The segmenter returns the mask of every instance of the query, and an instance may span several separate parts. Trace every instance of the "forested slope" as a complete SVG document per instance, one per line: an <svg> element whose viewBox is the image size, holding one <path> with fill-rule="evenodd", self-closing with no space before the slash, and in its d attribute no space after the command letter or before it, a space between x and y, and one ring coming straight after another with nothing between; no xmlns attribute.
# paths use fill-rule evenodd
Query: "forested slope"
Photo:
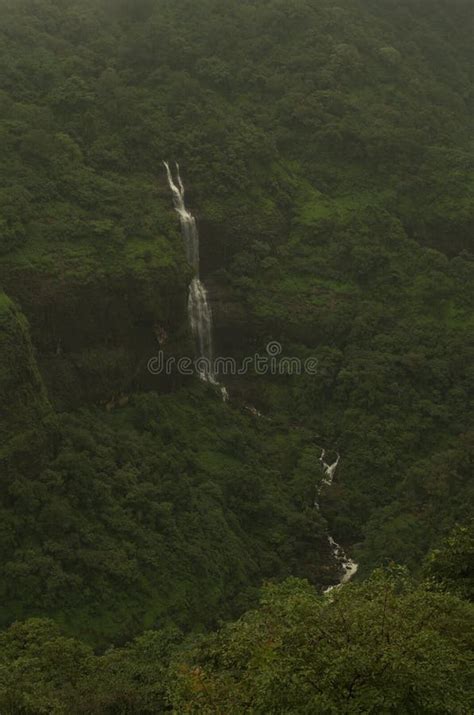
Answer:
<svg viewBox="0 0 474 715"><path fill-rule="evenodd" d="M274 659L271 642L260 655L227 632L169 665L175 629L201 631L254 606L263 580L304 577L320 590L338 578L327 540L329 532L359 560L362 580L377 566L399 562L421 579L427 553L442 571L445 558L436 549L457 524L468 525L472 516L474 341L472 3L467 0L149 0L0 0L0 289L0 332L1 624L46 615L90 645L121 643L147 628L156 629L131 648L138 664L151 639L170 683L152 695L113 694L110 707L157 713L174 702L181 712L215 712L194 676L200 672L226 711L271 711L273 691L262 686L262 701L254 701L218 649L230 649L239 673L255 658ZM224 377L232 399L221 405L213 390L180 375L151 376L146 365L159 348L176 358L193 350L185 312L190 274L162 163L179 160L190 206L197 217L201 239L201 273L208 287L215 320L216 351L240 359L278 340L287 356L318 358L318 375ZM13 627L2 643L7 662L15 662L16 639L71 654L72 664L87 659L84 673L99 672L97 690L60 693L27 682L22 712L70 712L77 693L98 712L109 712L100 672L115 666L97 663L88 649L41 621ZM453 712L466 712L464 644L457 624L468 606L453 600L454 618L438 636L460 677ZM301 643L306 608L322 602L291 581L287 591L275 592L279 639L293 598L305 603L291 643ZM321 445L342 455L334 483L314 508ZM441 585L465 598L468 593L457 586L472 573L472 549L462 540L463 563ZM370 699L370 707L407 713L415 666L390 704ZM442 713L446 702L426 685L416 707ZM265 609L234 628L273 628ZM354 586L354 619L372 595L364 583ZM0 682L3 708L21 698L10 682ZM326 689L312 709L344 707ZM433 597L433 612L445 614L444 595ZM432 585L413 585L417 605ZM355 647L372 648L358 631ZM404 614L412 597L393 606ZM438 674L439 662L431 652L426 656ZM394 682L376 678L378 692Z"/></svg>
<svg viewBox="0 0 474 715"><path fill-rule="evenodd" d="M159 627L172 623L188 628L215 624L218 617L235 615L252 602L262 578L297 574L311 579L314 584L330 584L338 575L326 537L327 526L322 516L313 509L316 463L311 470L303 465L306 453L312 454L310 433L283 430L222 405L202 389L161 397L153 394L134 397L128 405L109 414L93 409L61 417L60 443L55 456L42 470L20 470L3 483L2 606L1 615L3 623L32 614L49 614L89 642L105 645L110 638L124 640L147 626Z"/></svg>

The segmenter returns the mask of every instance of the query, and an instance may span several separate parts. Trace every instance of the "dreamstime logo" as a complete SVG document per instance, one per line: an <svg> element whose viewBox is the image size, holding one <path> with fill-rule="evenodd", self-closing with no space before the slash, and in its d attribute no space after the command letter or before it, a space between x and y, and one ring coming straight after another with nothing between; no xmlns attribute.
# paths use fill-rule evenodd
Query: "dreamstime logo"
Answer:
<svg viewBox="0 0 474 715"><path fill-rule="evenodd" d="M248 356L239 361L231 357L217 357L212 360L204 357L193 359L188 356L177 358L171 356L166 357L162 350L148 361L148 371L154 375L170 375L175 372L185 376L200 375L213 375L217 378L226 375L238 376L253 373L260 375L299 375L303 374L316 375L318 371L318 359L314 357L309 357L304 360L296 357L282 357L283 348L279 342L271 341L266 346L266 355L256 353L252 356Z"/></svg>

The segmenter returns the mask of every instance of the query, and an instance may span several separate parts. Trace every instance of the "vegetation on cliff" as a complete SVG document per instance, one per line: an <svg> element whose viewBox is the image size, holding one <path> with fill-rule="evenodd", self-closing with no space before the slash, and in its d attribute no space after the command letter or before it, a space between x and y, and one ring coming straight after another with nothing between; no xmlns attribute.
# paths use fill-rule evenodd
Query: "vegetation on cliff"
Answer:
<svg viewBox="0 0 474 715"><path fill-rule="evenodd" d="M0 460L3 495L20 471L25 470L34 478L35 467L47 460L57 427L53 411L48 401L46 391L35 358L27 321L18 308L4 293L0 293ZM7 516L5 528L9 520Z"/></svg>
<svg viewBox="0 0 474 715"><path fill-rule="evenodd" d="M474 326L471 3L465 0L149 0L0 0L0 288L0 596L0 710L11 713L300 712L470 713L472 562ZM318 358L318 375L229 377L231 405L220 404L212 390L177 375L152 377L146 364L159 348L176 357L191 350L185 305L190 275L161 164L178 159L202 239L201 272L210 290L219 352L240 358L279 340L285 355ZM330 533L358 558L361 580L323 599L321 590L338 579L326 534ZM342 454L334 485L314 504L321 444Z"/></svg>

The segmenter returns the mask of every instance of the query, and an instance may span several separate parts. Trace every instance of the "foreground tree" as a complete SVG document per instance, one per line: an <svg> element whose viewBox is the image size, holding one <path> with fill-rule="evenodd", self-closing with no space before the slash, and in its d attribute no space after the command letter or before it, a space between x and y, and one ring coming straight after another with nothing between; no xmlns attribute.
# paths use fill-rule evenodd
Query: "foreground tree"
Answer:
<svg viewBox="0 0 474 715"><path fill-rule="evenodd" d="M474 601L474 521L465 525L457 525L452 531L439 548L432 551L426 560L424 567L425 573L432 583L443 590L455 593L468 600Z"/></svg>
<svg viewBox="0 0 474 715"><path fill-rule="evenodd" d="M472 711L472 661L468 655L474 635L474 610L470 604L447 594L434 593L412 584L402 571L392 574L377 572L365 584L347 586L322 598L305 582L291 579L281 585L266 587L259 609L248 613L237 623L227 626L216 636L208 638L177 667L174 701L176 712L222 713L403 713L467 713Z"/></svg>
<svg viewBox="0 0 474 715"><path fill-rule="evenodd" d="M77 689L81 681L86 681L90 675L93 658L92 650L81 642L65 636L54 622L48 619L35 619L13 624L7 631L0 633L0 711L6 715L38 715L42 713L62 714L67 712L67 704L74 702Z"/></svg>
<svg viewBox="0 0 474 715"><path fill-rule="evenodd" d="M260 607L244 615L237 623L225 625L218 633L184 640L176 629L149 631L126 646L98 655L82 643L64 636L54 622L38 618L14 625L0 636L0 712L27 715L50 713L57 715L113 714L141 715L167 712L230 715L236 713L336 715L347 713L468 715L473 710L473 675L474 605L448 593L414 584L402 569L389 573L379 571L361 585L348 585L321 597L307 582L293 578L264 589Z"/></svg>

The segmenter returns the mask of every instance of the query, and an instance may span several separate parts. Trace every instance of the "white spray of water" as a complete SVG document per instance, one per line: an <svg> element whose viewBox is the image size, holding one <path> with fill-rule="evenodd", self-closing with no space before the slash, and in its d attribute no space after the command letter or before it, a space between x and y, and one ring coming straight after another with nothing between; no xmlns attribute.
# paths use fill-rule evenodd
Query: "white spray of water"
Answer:
<svg viewBox="0 0 474 715"><path fill-rule="evenodd" d="M343 573L338 584L326 588L324 592L328 593L351 580L358 570L358 564L348 557L340 545L330 536L328 538L333 554L342 567Z"/></svg>
<svg viewBox="0 0 474 715"><path fill-rule="evenodd" d="M184 199L185 193L184 186L180 174L179 164L176 164L177 180L177 184L175 183L168 163L164 162L169 186L171 190L175 209L179 217L187 257L188 261L195 271L197 277L199 277L199 238L196 221L193 215L187 210Z"/></svg>
<svg viewBox="0 0 474 715"><path fill-rule="evenodd" d="M334 540L332 536L328 536L328 540L334 557L341 567L342 575L338 584L328 587L324 593L328 593L346 583L357 573L358 568L358 564L348 557L342 547ZM324 486L331 486L333 482L336 470L340 460L340 455L338 454L335 462L328 464L325 460L326 452L323 448L319 459L323 472L323 478L320 483L317 490L317 495L315 501L315 507L319 509L319 503L318 498Z"/></svg>
<svg viewBox="0 0 474 715"><path fill-rule="evenodd" d="M319 491L321 491L323 485L331 486L334 478L335 472L340 460L340 456L337 452L337 458L335 462L330 465L324 461L326 452L323 448L319 460L323 468L323 472L324 476L321 482L320 486Z"/></svg>
<svg viewBox="0 0 474 715"><path fill-rule="evenodd" d="M188 261L195 271L195 275L190 284L188 296L188 316L191 329L196 344L197 356L204 359L200 361L199 377L204 381L219 387L224 401L228 400L228 393L225 387L220 386L213 371L214 356L213 349L213 328L212 313L205 286L199 276L200 261L199 252L199 235L195 218L185 206L185 189L181 178L179 165L176 163L176 183L174 179L168 162L163 162L166 170L168 183L172 193L174 206L179 218Z"/></svg>

